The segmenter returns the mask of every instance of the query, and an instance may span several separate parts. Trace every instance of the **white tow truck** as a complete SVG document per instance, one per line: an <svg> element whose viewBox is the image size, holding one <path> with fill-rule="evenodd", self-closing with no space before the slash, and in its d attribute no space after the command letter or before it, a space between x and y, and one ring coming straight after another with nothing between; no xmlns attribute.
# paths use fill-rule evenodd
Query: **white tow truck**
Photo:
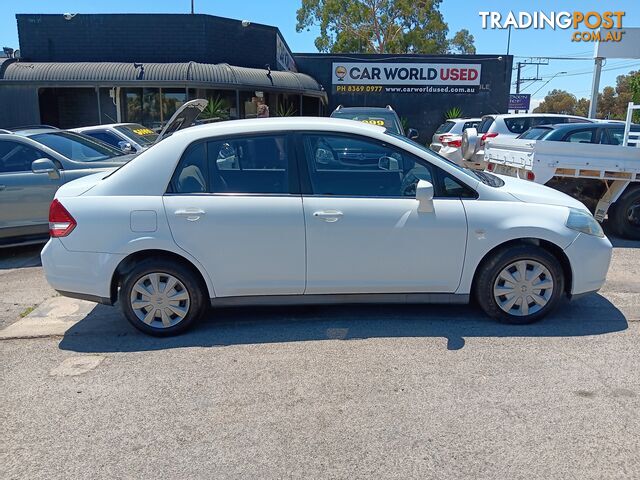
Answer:
<svg viewBox="0 0 640 480"><path fill-rule="evenodd" d="M640 132L631 131L633 113L640 110L640 104L629 103L622 144L616 145L518 139L497 137L487 142L484 152L484 158L487 164L486 170L495 173L518 177L553 187L577 198L590 207L596 219L601 222L607 217L611 228L617 234L627 238L640 239Z"/></svg>

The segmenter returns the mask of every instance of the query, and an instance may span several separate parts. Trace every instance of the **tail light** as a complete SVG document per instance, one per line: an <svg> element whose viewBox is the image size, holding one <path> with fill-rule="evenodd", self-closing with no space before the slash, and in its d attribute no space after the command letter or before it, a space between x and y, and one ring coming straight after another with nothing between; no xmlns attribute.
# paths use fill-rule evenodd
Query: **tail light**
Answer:
<svg viewBox="0 0 640 480"><path fill-rule="evenodd" d="M482 135L481 139L481 143L484 144L486 140L490 138L494 138L498 136L498 133L486 133Z"/></svg>
<svg viewBox="0 0 640 480"><path fill-rule="evenodd" d="M446 141L446 139L451 135L449 134L443 134L438 137L439 142L444 144Z"/></svg>
<svg viewBox="0 0 640 480"><path fill-rule="evenodd" d="M58 199L54 199L50 206L49 213L49 232L51 237L64 237L70 234L78 223L75 220L59 201Z"/></svg>
<svg viewBox="0 0 640 480"><path fill-rule="evenodd" d="M486 166L487 170L487 171L491 172L494 171L494 164L490 163L488 163L487 168Z"/></svg>
<svg viewBox="0 0 640 480"><path fill-rule="evenodd" d="M457 139L455 140L445 140L442 142L443 146L446 146L460 148L462 144L462 140L461 139Z"/></svg>
<svg viewBox="0 0 640 480"><path fill-rule="evenodd" d="M526 179L530 181L534 181L535 179L535 175L533 171L527 171L526 175Z"/></svg>

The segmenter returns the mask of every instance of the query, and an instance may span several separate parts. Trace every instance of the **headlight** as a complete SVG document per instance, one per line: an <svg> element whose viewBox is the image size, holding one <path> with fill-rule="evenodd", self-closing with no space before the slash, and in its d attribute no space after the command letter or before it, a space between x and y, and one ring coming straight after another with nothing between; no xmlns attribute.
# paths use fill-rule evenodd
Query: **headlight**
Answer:
<svg viewBox="0 0 640 480"><path fill-rule="evenodd" d="M601 237L604 237L604 233L601 226L591 214L585 211L573 208L570 208L570 212L566 224L568 228L590 235Z"/></svg>

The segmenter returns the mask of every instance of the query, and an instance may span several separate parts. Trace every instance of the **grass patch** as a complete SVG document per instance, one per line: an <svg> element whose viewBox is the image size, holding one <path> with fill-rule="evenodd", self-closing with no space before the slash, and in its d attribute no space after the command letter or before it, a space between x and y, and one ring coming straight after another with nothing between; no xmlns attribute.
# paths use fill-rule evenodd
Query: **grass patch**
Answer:
<svg viewBox="0 0 640 480"><path fill-rule="evenodd" d="M31 313L33 312L36 307L36 305L28 307L21 313L19 314L20 318L23 318L27 316Z"/></svg>

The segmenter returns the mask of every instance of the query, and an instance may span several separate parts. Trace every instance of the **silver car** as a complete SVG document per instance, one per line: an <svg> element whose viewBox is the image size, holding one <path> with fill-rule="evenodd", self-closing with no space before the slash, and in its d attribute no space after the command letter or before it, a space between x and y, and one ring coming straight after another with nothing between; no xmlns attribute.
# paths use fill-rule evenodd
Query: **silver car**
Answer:
<svg viewBox="0 0 640 480"><path fill-rule="evenodd" d="M0 204L2 208L0 212L0 247L42 242L48 238L49 225L48 220L49 207L56 191L62 184L86 175L110 170L125 163L134 157L104 143L77 133L46 127L17 129L9 133L0 133Z"/></svg>

